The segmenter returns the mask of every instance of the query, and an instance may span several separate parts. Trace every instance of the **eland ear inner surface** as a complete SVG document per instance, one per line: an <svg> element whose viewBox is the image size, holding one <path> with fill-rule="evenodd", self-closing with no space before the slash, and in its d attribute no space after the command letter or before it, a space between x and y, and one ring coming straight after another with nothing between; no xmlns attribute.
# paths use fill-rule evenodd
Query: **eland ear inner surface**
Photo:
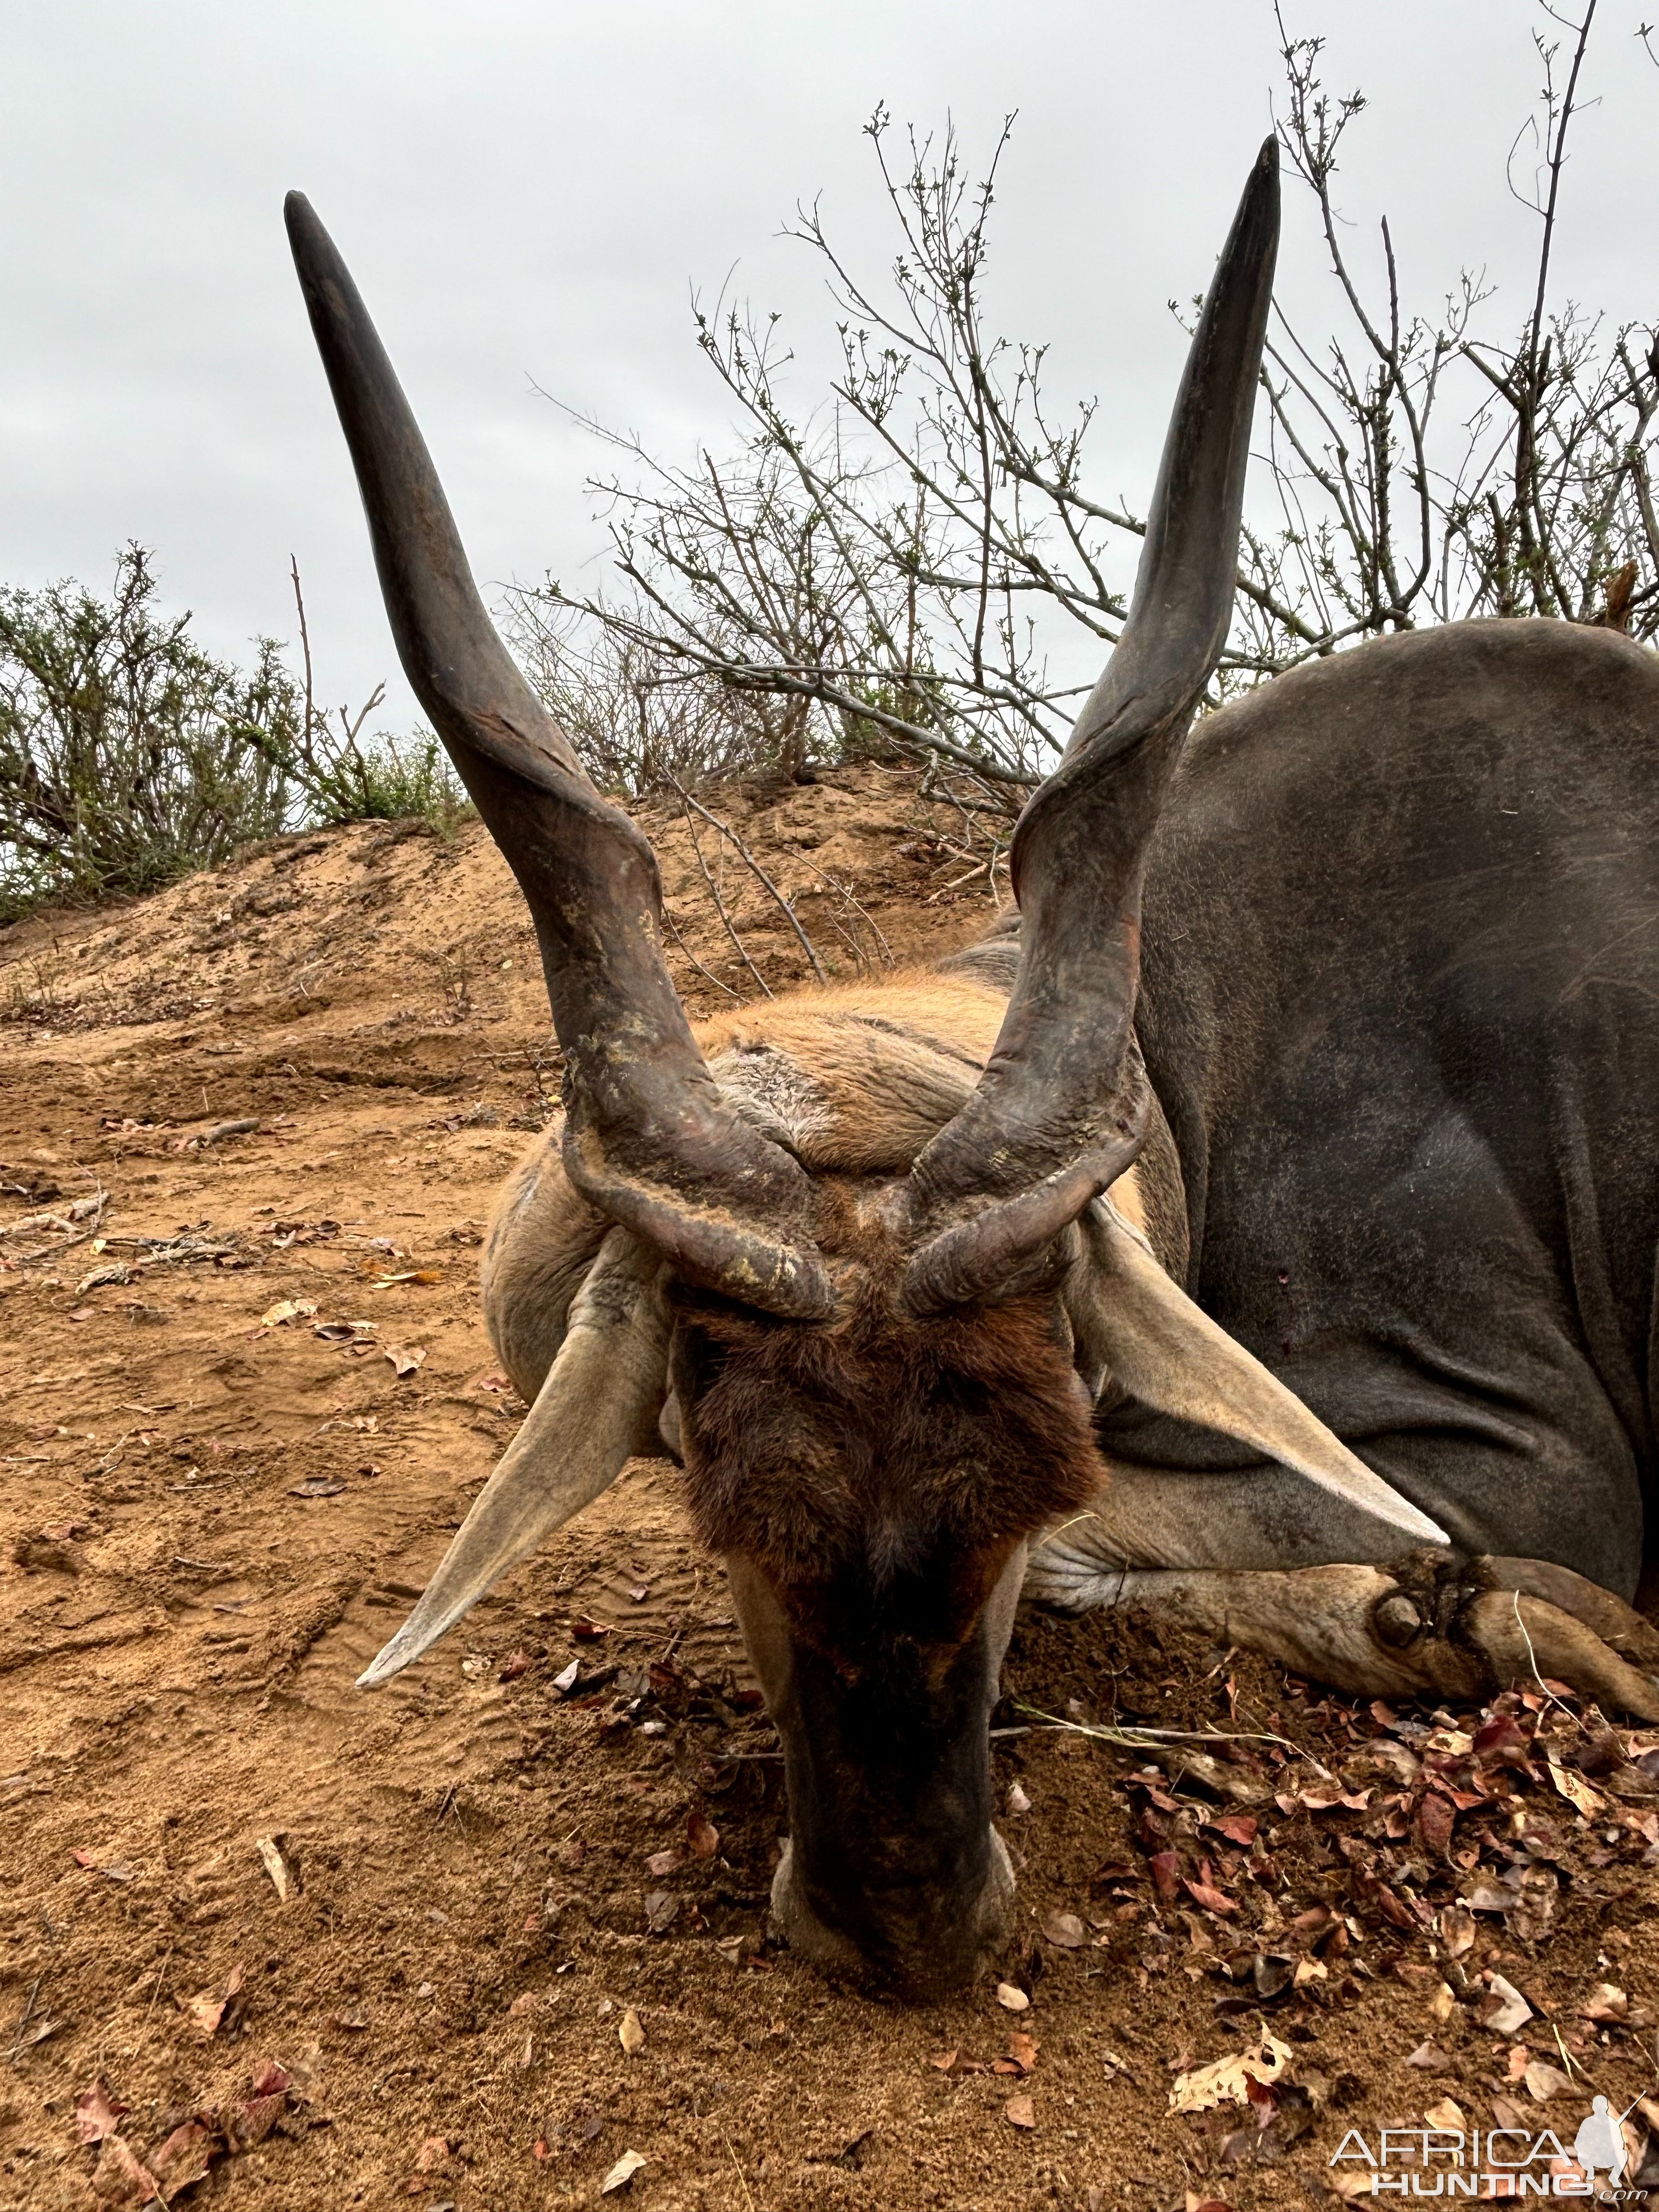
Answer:
<svg viewBox="0 0 1659 2212"><path fill-rule="evenodd" d="M567 737L541 705L498 637L478 593L432 459L369 315L334 244L303 194L289 193L284 212L296 270L359 484L386 607L404 670L521 887L538 934L555 1029L566 1060L566 1169L582 1195L697 1279L759 1309L805 1318L825 1315L832 1304L827 1274L807 1229L809 1181L796 1160L731 1111L708 1072L661 956L659 875L647 841L591 783Z"/></svg>

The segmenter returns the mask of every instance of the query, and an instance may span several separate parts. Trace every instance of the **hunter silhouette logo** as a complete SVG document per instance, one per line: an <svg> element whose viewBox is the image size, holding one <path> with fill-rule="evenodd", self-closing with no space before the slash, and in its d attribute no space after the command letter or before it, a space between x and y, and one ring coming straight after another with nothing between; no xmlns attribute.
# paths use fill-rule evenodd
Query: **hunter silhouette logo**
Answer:
<svg viewBox="0 0 1659 2212"><path fill-rule="evenodd" d="M1614 2116L1606 2096L1599 2094L1594 2097L1592 2111L1582 2123L1574 2139L1572 2157L1593 2181L1598 2171L1606 2169L1609 2184L1616 2188L1623 2180L1628 2152L1621 2122L1641 2100L1635 2100L1624 2115Z"/></svg>

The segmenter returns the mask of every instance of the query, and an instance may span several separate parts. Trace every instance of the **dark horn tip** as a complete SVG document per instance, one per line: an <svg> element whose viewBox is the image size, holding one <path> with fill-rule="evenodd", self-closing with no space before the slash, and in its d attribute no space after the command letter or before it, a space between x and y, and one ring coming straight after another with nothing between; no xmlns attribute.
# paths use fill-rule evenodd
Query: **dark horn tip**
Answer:
<svg viewBox="0 0 1659 2212"><path fill-rule="evenodd" d="M283 218L292 254L303 276L320 252L331 252L331 240L307 195L295 189L286 193L283 203Z"/></svg>
<svg viewBox="0 0 1659 2212"><path fill-rule="evenodd" d="M1258 156L1257 167L1265 173L1276 173L1279 166L1279 143L1275 131L1264 140Z"/></svg>

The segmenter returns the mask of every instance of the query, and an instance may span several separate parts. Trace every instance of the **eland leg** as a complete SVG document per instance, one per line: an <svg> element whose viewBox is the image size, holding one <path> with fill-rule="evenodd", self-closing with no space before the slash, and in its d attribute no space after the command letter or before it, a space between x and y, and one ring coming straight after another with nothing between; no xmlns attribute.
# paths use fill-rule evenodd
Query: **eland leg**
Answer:
<svg viewBox="0 0 1659 2212"><path fill-rule="evenodd" d="M1064 1524L1033 1547L1024 1595L1054 1609L1079 1613L1102 1606L1146 1605L1231 1644L1250 1650L1354 1696L1479 1698L1510 1683L1553 1676L1608 1709L1659 1723L1659 1631L1611 1593L1550 1562L1424 1550L1388 1561L1361 1553L1345 1557L1343 1539L1358 1536L1342 1503L1266 1470L1259 1474L1189 1476L1119 1468L1095 1510Z"/></svg>

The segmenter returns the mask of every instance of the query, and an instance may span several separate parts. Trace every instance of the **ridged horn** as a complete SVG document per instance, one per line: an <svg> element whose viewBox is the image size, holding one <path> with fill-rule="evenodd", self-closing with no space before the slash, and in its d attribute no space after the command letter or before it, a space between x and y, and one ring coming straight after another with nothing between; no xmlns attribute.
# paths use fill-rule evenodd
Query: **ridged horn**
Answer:
<svg viewBox="0 0 1659 2212"><path fill-rule="evenodd" d="M1164 447L1128 617L1109 664L1079 717L1060 765L1031 798L1017 828L1010 862L1022 918L1021 962L1006 1015L983 1078L963 1109L919 1155L910 1182L912 1213L921 1237L907 1272L906 1298L920 1312L995 1296L1134 1160L1144 1134L1146 1090L1133 1029L1146 848L1193 714L1224 645L1231 615L1249 442L1276 256L1279 199L1276 141L1268 139L1249 178L1191 343Z"/></svg>
<svg viewBox="0 0 1659 2212"><path fill-rule="evenodd" d="M582 1194L701 1281L772 1313L811 1318L830 1310L830 1286L808 1229L810 1182L796 1161L727 1108L708 1073L661 957L659 870L646 838L592 787L567 737L538 701L497 635L481 600L428 448L365 307L337 249L304 196L291 192L284 210L294 260L362 494L386 607L404 670L521 887L537 930L556 1032L567 1061L567 1170Z"/></svg>

